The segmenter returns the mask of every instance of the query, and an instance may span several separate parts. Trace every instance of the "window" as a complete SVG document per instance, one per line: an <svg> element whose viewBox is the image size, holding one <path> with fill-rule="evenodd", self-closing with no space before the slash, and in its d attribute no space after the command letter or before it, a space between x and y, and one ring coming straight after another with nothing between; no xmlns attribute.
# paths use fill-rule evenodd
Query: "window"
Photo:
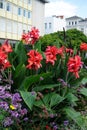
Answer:
<svg viewBox="0 0 87 130"><path fill-rule="evenodd" d="M19 6L18 11L18 15L21 15L21 8Z"/></svg>
<svg viewBox="0 0 87 130"><path fill-rule="evenodd" d="M7 3L7 5L6 10L9 11L10 11L10 3Z"/></svg>
<svg viewBox="0 0 87 130"><path fill-rule="evenodd" d="M23 15L25 18L26 14L26 10L23 10Z"/></svg>
<svg viewBox="0 0 87 130"><path fill-rule="evenodd" d="M31 4L31 0L28 0L28 4Z"/></svg>
<svg viewBox="0 0 87 130"><path fill-rule="evenodd" d="M84 28L81 28L81 31L84 32Z"/></svg>
<svg viewBox="0 0 87 130"><path fill-rule="evenodd" d="M71 24L69 21L69 26Z"/></svg>
<svg viewBox="0 0 87 130"><path fill-rule="evenodd" d="M25 30L23 30L23 33L25 33Z"/></svg>
<svg viewBox="0 0 87 130"><path fill-rule="evenodd" d="M77 21L75 21L75 26L77 23Z"/></svg>
<svg viewBox="0 0 87 130"><path fill-rule="evenodd" d="M3 1L0 1L0 8L3 9Z"/></svg>
<svg viewBox="0 0 87 130"><path fill-rule="evenodd" d="M29 10L28 12L28 18L32 17L31 16L31 12Z"/></svg>
<svg viewBox="0 0 87 130"><path fill-rule="evenodd" d="M74 24L72 21L72 26Z"/></svg>
<svg viewBox="0 0 87 130"><path fill-rule="evenodd" d="M47 29L47 23L45 23L45 29Z"/></svg>
<svg viewBox="0 0 87 130"><path fill-rule="evenodd" d="M51 25L53 24L49 23L49 29L51 29Z"/></svg>

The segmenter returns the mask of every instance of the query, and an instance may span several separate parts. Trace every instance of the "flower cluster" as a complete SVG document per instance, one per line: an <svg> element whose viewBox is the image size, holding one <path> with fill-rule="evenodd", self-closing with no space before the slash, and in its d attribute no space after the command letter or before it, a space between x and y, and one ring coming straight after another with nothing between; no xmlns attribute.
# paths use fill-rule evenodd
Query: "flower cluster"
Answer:
<svg viewBox="0 0 87 130"><path fill-rule="evenodd" d="M65 130L69 125L69 117L66 115L71 115L68 113L74 113L74 109L78 109L79 100L78 98L80 94L84 94L85 93L80 90L86 85L82 85L82 83L86 74L86 70L85 68L87 59L86 55L83 51L87 51L87 45L86 43L82 43L79 50L68 48L65 46L60 45L59 49L56 45L51 46L47 46L47 47L44 53L41 49L41 46L37 49L39 41L35 46L35 42L39 39L39 33L38 29L32 27L31 31L22 35L22 41L30 45L29 52L27 47L27 51L24 45L20 41L14 48L12 51L12 47L8 44L8 40L3 44L0 47L0 80L0 112L1 116L0 121L0 127L14 129L34 129L39 129L56 130L64 128ZM75 77L74 81L77 81L77 78L79 78L77 84L72 84L73 80L73 77ZM13 65L10 69L4 70L5 69L11 66L10 62L8 61L12 61L12 65ZM76 86L80 87L80 82L82 87L80 89L74 87ZM77 89L79 90L78 93L77 94ZM70 120L74 118L74 116L70 119ZM84 59L81 59L81 55L82 57ZM80 73L82 75L79 75L79 71ZM30 109L32 111L27 111ZM8 54L12 52L12 54ZM39 71L37 70L40 69ZM29 114L29 119L28 117ZM84 65L83 64L84 61Z"/></svg>
<svg viewBox="0 0 87 130"><path fill-rule="evenodd" d="M24 43L27 44L31 44L31 45L35 44L35 43L39 38L39 30L34 27L33 27L30 32L26 33L25 32L22 36L22 41L26 42Z"/></svg>
<svg viewBox="0 0 87 130"><path fill-rule="evenodd" d="M41 60L43 59L41 54L38 52L34 50L32 50L28 53L26 54L29 56L28 61L28 65L26 67L30 69L35 69L35 70L39 69L42 65L41 64Z"/></svg>
<svg viewBox="0 0 87 130"><path fill-rule="evenodd" d="M12 52L12 48L10 44L9 45L7 40L6 42L1 45L0 48L0 70L3 69L3 70L7 68L11 67L11 65L9 61L8 60L8 53Z"/></svg>
<svg viewBox="0 0 87 130"><path fill-rule="evenodd" d="M73 49L67 48L65 50L67 54L68 52L71 56L73 53Z"/></svg>
<svg viewBox="0 0 87 130"><path fill-rule="evenodd" d="M54 65L56 60L57 60L56 56L58 53L58 48L55 46L48 46L46 49L45 53L46 57L46 63L52 63L50 64Z"/></svg>
<svg viewBox="0 0 87 130"><path fill-rule="evenodd" d="M68 65L68 71L73 73L77 79L78 78L79 78L78 70L79 72L81 65L82 67L81 57L78 55L74 56L76 57L70 57L67 65Z"/></svg>
<svg viewBox="0 0 87 130"><path fill-rule="evenodd" d="M19 93L13 93L15 94L10 93L10 92L9 88L11 87L5 86L0 86L0 108L1 112L2 110L6 112L7 113L7 117L5 114L5 118L2 122L2 123L4 126L5 127L9 126L13 124L14 124L15 121L20 123L22 118L22 120L24 120L26 116L24 115L27 115L27 109L26 108L22 108L22 106L21 101L22 103L22 98L21 98Z"/></svg>
<svg viewBox="0 0 87 130"><path fill-rule="evenodd" d="M87 51L87 43L81 43L80 48L81 51Z"/></svg>

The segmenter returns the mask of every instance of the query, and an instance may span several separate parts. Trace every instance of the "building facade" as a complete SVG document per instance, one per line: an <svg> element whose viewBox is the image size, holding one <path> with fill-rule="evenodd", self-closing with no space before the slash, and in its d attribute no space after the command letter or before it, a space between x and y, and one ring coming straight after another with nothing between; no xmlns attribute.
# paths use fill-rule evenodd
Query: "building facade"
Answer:
<svg viewBox="0 0 87 130"><path fill-rule="evenodd" d="M43 22L44 15L44 11L45 3L48 1L44 0L0 0L0 39L5 39L16 40L20 40L21 36L23 32L26 32L30 30L32 26L34 26L40 30L41 34L42 35L44 31L43 29L44 27L44 20ZM38 13L39 11L39 15Z"/></svg>
<svg viewBox="0 0 87 130"><path fill-rule="evenodd" d="M80 17L76 16L71 16L73 17L66 18L66 30L72 29L76 29L82 31L86 36L87 34L87 18L84 19Z"/></svg>
<svg viewBox="0 0 87 130"><path fill-rule="evenodd" d="M48 34L53 33L59 31L63 31L63 27L64 29L66 25L65 19L63 15L57 16L55 15L51 17L46 17L45 20L45 24L44 22L45 26L45 34Z"/></svg>

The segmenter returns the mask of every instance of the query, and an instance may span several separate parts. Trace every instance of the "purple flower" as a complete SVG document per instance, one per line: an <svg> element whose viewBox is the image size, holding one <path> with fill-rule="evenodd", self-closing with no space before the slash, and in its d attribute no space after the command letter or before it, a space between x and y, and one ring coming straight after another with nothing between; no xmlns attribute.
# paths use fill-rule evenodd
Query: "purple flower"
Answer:
<svg viewBox="0 0 87 130"><path fill-rule="evenodd" d="M17 118L20 116L17 111L10 111L11 116Z"/></svg>
<svg viewBox="0 0 87 130"><path fill-rule="evenodd" d="M36 94L35 91L32 91L31 94L34 95Z"/></svg>
<svg viewBox="0 0 87 130"><path fill-rule="evenodd" d="M54 125L53 128L53 130L58 130L58 126L56 125Z"/></svg>
<svg viewBox="0 0 87 130"><path fill-rule="evenodd" d="M5 95L6 98L10 98L11 100L12 96L11 94L7 92Z"/></svg>
<svg viewBox="0 0 87 130"><path fill-rule="evenodd" d="M5 93L5 88L1 86L0 87L0 95L6 94Z"/></svg>
<svg viewBox="0 0 87 130"><path fill-rule="evenodd" d="M53 130L58 130L58 127L56 123L55 122L51 122L50 124L52 128L53 126Z"/></svg>
<svg viewBox="0 0 87 130"><path fill-rule="evenodd" d="M25 108L21 110L20 109L20 113L23 117L26 113L27 115L27 109Z"/></svg>
<svg viewBox="0 0 87 130"><path fill-rule="evenodd" d="M5 127L9 126L13 124L13 120L9 117L5 118L5 119L3 123L4 127Z"/></svg>
<svg viewBox="0 0 87 130"><path fill-rule="evenodd" d="M7 92L2 95L0 95L0 98L3 99L9 99L7 98L11 99L12 97L10 93Z"/></svg>
<svg viewBox="0 0 87 130"><path fill-rule="evenodd" d="M60 78L56 80L59 81L63 86L67 86L67 84L63 79Z"/></svg>
<svg viewBox="0 0 87 130"><path fill-rule="evenodd" d="M13 104L17 104L15 103L22 101L21 97L20 97L19 93L14 93L16 94L13 94L12 100Z"/></svg>
<svg viewBox="0 0 87 130"><path fill-rule="evenodd" d="M25 116L24 121L28 121L28 118L26 117Z"/></svg>
<svg viewBox="0 0 87 130"><path fill-rule="evenodd" d="M1 101L0 104L0 108L1 108L7 111L9 107L7 102L3 101Z"/></svg>
<svg viewBox="0 0 87 130"><path fill-rule="evenodd" d="M69 121L67 120L65 121L64 122L64 126L67 126L69 123Z"/></svg>
<svg viewBox="0 0 87 130"><path fill-rule="evenodd" d="M49 114L50 118L54 118L54 114L50 114L50 116Z"/></svg>

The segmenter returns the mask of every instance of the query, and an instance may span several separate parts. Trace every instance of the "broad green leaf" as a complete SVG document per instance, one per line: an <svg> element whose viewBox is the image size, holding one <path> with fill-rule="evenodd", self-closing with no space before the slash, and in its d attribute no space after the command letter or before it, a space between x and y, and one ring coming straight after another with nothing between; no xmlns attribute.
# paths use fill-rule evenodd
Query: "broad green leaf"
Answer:
<svg viewBox="0 0 87 130"><path fill-rule="evenodd" d="M87 82L87 78L85 78L87 77L83 78L81 82L82 84L86 84Z"/></svg>
<svg viewBox="0 0 87 130"><path fill-rule="evenodd" d="M36 87L32 90L37 91L41 91L45 89L49 89L53 88L58 87L59 84L47 84L49 85L44 85Z"/></svg>
<svg viewBox="0 0 87 130"><path fill-rule="evenodd" d="M74 94L70 93L69 92L66 96L66 97L70 103L71 104L76 105L76 103L74 102L78 101L78 99Z"/></svg>
<svg viewBox="0 0 87 130"><path fill-rule="evenodd" d="M51 97L55 94L52 92L50 93L46 94L43 98L43 102L44 102L47 107L49 103L50 103L51 99Z"/></svg>
<svg viewBox="0 0 87 130"><path fill-rule="evenodd" d="M15 47L14 51L16 54L18 58L18 62L21 63L25 63L25 62L27 59L26 51L24 46L21 40L20 42L15 45Z"/></svg>
<svg viewBox="0 0 87 130"><path fill-rule="evenodd" d="M50 106L52 107L59 104L61 102L66 98L62 97L58 94L54 94L51 98Z"/></svg>
<svg viewBox="0 0 87 130"><path fill-rule="evenodd" d="M34 105L40 108L42 108L42 107L44 104L42 100L40 99L41 100L36 100L34 103Z"/></svg>
<svg viewBox="0 0 87 130"><path fill-rule="evenodd" d="M36 98L36 94L32 94L31 92L21 91L20 92L20 93L24 101L30 109L31 111L32 109L32 108L34 104Z"/></svg>
<svg viewBox="0 0 87 130"><path fill-rule="evenodd" d="M80 113L81 112L77 112L72 108L65 108L64 110L69 117L70 118L74 121L76 121L74 122L78 124L78 126L80 126L82 130L87 130L86 124L85 124L83 119Z"/></svg>
<svg viewBox="0 0 87 130"><path fill-rule="evenodd" d="M19 77L23 74L23 77L25 75L25 71L26 71L25 65L20 63L17 67L16 66L14 77L16 77L14 78Z"/></svg>
<svg viewBox="0 0 87 130"><path fill-rule="evenodd" d="M53 93L49 93L45 95L44 96L41 100L35 101L35 104L34 105L40 108L44 105L48 107L49 109L49 104L51 100L51 97L55 94Z"/></svg>
<svg viewBox="0 0 87 130"><path fill-rule="evenodd" d="M80 93L84 95L85 96L87 96L87 88L82 88L80 91Z"/></svg>
<svg viewBox="0 0 87 130"><path fill-rule="evenodd" d="M42 73L44 74L32 75L30 76L25 78L20 87L20 89L24 90L22 89L27 90L28 90L29 87L34 83L39 82L40 78L41 77L45 78L49 76L50 76L51 73Z"/></svg>
<svg viewBox="0 0 87 130"><path fill-rule="evenodd" d="M37 41L34 46L34 49L40 52L41 52L41 42L39 41Z"/></svg>

